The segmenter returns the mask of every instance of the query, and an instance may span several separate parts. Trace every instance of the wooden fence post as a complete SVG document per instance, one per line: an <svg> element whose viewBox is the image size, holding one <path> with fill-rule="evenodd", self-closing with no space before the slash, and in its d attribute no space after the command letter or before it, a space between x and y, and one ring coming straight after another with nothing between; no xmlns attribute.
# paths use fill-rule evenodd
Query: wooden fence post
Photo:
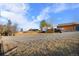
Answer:
<svg viewBox="0 0 79 59"><path fill-rule="evenodd" d="M3 56L4 54L3 42L0 38L0 56Z"/></svg>

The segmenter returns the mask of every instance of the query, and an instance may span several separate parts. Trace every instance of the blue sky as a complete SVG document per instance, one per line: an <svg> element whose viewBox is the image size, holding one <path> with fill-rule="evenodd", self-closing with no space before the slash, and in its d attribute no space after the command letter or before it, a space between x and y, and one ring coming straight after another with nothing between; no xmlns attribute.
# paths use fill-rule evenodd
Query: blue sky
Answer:
<svg viewBox="0 0 79 59"><path fill-rule="evenodd" d="M12 21L13 23L17 23L19 28L24 28L22 29L27 30L31 28L39 28L40 22L43 20L45 20L49 23L55 27L56 27L57 24L67 23L74 22L79 22L79 4L75 3L69 3L71 4L65 3L27 3L29 4L25 3L27 4L23 3L16 3L12 4L14 3L8 3L10 4L6 3L2 4L4 3L0 3L0 17L1 15L0 20L0 24L6 24L8 19Z"/></svg>

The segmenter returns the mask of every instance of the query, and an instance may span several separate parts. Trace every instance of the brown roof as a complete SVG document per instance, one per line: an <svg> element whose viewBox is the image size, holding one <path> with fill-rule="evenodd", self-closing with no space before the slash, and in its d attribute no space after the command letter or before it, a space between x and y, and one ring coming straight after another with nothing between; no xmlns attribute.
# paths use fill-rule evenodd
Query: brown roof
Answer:
<svg viewBox="0 0 79 59"><path fill-rule="evenodd" d="M71 25L76 24L74 25L79 25L79 23L77 22L73 22L71 23L70 23L58 24L58 26L64 26Z"/></svg>

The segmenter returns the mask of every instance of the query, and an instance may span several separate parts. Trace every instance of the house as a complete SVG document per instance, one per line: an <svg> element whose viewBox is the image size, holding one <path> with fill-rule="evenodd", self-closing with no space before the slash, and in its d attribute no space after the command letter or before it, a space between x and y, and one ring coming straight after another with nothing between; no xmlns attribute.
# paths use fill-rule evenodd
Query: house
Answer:
<svg viewBox="0 0 79 59"><path fill-rule="evenodd" d="M75 22L73 22L71 23L59 24L58 24L57 28L60 28L64 31L79 31L79 23Z"/></svg>
<svg viewBox="0 0 79 59"><path fill-rule="evenodd" d="M41 28L43 33L47 32L48 33L52 33L53 31L53 27L51 26L45 26Z"/></svg>

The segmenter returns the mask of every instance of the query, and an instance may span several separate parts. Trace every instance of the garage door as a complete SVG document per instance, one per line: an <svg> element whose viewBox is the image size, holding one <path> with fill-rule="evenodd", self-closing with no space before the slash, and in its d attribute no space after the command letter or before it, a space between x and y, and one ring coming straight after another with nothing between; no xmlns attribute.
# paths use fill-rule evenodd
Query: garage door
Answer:
<svg viewBox="0 0 79 59"><path fill-rule="evenodd" d="M76 26L76 30L79 31L79 26Z"/></svg>

